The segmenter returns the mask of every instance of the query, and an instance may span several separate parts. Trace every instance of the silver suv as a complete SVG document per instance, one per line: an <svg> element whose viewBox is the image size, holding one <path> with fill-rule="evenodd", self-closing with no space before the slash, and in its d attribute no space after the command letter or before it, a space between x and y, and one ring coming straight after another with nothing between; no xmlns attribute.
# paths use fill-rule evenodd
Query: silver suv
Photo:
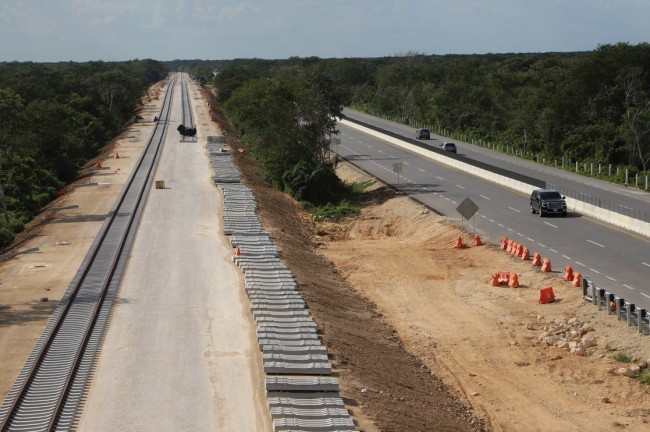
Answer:
<svg viewBox="0 0 650 432"><path fill-rule="evenodd" d="M455 144L450 142L445 142L441 144L440 145L441 149L445 151L448 151L453 153L457 153L457 149Z"/></svg>
<svg viewBox="0 0 650 432"><path fill-rule="evenodd" d="M542 218L543 217L548 214L559 214L566 218L567 212L567 206L565 201L565 197L561 195L558 191L549 189L536 189L531 193L530 200L530 207L532 215L538 212Z"/></svg>

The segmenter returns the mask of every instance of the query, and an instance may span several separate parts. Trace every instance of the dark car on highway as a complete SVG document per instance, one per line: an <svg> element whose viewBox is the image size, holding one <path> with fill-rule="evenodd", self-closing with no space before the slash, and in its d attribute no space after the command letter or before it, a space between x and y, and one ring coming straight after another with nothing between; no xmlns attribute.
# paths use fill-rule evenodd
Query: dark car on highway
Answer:
<svg viewBox="0 0 650 432"><path fill-rule="evenodd" d="M426 139L426 140L430 139L430 132L428 129L424 128L420 129L417 129L415 133L416 137L416 139L420 140L421 139Z"/></svg>
<svg viewBox="0 0 650 432"><path fill-rule="evenodd" d="M567 215L567 206L565 201L565 197L561 195L558 191L549 189L536 189L531 193L530 200L530 208L532 214L539 213L541 217L543 217L549 214L558 214L564 217Z"/></svg>

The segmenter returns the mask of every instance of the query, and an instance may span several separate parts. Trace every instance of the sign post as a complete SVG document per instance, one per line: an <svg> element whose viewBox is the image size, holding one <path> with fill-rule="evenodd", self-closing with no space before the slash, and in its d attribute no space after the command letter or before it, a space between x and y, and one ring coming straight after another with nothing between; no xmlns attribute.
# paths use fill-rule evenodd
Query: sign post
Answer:
<svg viewBox="0 0 650 432"><path fill-rule="evenodd" d="M477 212L478 212L479 208L469 197L463 200L455 210L466 220L472 219ZM476 236L476 220L474 217L474 233ZM461 226L462 224L462 218L461 220Z"/></svg>
<svg viewBox="0 0 650 432"><path fill-rule="evenodd" d="M397 183L399 186L400 182L400 177L399 173L402 172L402 162L395 162L397 163L393 163L393 173L394 171L397 175Z"/></svg>

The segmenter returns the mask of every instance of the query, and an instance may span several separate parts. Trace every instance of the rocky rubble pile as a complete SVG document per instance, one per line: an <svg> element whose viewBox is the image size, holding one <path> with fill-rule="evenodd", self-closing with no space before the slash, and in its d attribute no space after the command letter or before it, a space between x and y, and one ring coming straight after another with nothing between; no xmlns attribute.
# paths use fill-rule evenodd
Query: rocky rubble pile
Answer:
<svg viewBox="0 0 650 432"><path fill-rule="evenodd" d="M588 348L596 346L597 342L594 336L587 334L595 330L590 326L575 318L568 319L556 320L543 327L544 332L539 335L538 340L542 346L553 347L567 350L576 355L585 356Z"/></svg>
<svg viewBox="0 0 650 432"><path fill-rule="evenodd" d="M648 367L648 361L636 361L634 360L637 364L625 367L617 368L609 368L608 371L611 374L615 375L626 376L630 378L635 378L639 376L642 370Z"/></svg>

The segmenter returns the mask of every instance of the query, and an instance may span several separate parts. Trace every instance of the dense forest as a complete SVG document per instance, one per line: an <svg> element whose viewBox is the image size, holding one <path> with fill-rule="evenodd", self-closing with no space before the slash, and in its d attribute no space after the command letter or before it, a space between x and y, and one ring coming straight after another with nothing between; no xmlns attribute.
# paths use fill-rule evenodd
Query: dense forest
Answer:
<svg viewBox="0 0 650 432"><path fill-rule="evenodd" d="M167 72L166 66L154 60L135 60L127 62L115 63L94 62L82 64L70 63L45 64L29 63L1 63L0 69L0 247L8 245L14 237L63 187L77 176L78 170L87 160L96 156L100 148L110 141L133 115L147 87L165 77Z"/></svg>
<svg viewBox="0 0 650 432"><path fill-rule="evenodd" d="M226 103L238 89L258 80L282 77L297 69L326 77L349 106L377 115L400 120L414 126L427 126L475 142L490 143L519 155L549 162L563 159L568 167L571 161L587 162L624 167L632 173L647 173L650 160L650 45L645 43L636 45L621 43L614 45L604 45L591 52L563 53L462 55L431 56L413 53L381 58L320 59L315 57L282 60L240 59L216 62L189 61L177 62L175 66L195 74L201 82L214 85L221 101Z"/></svg>
<svg viewBox="0 0 650 432"><path fill-rule="evenodd" d="M416 126L426 126L469 141L480 143L548 163L564 160L567 168L579 160L581 173L588 163L625 167L631 174L648 174L650 159L650 44L620 44L600 46L592 52L465 55L438 56L409 53L379 58L322 59L315 57L268 60L261 59L152 61L139 60L117 63L94 62L81 64L0 63L0 185L4 190L7 208L0 208L0 247L8 244L14 236L68 182L75 178L78 169L131 118L146 87L172 70L190 72L200 85L210 86L269 183L311 206L339 205L351 196L349 189L336 178L328 150L331 138L336 136L335 118L348 106Z"/></svg>

